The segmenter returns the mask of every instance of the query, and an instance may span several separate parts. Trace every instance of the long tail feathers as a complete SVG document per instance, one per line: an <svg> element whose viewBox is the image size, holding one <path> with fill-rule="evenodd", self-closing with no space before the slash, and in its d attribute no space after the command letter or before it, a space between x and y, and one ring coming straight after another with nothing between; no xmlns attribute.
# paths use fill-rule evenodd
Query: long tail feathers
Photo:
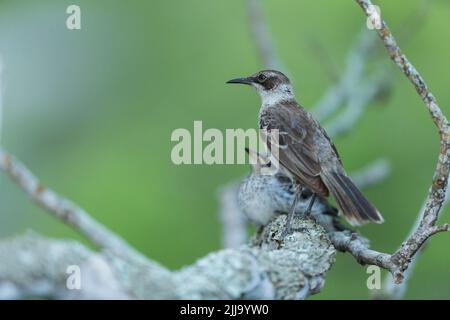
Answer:
<svg viewBox="0 0 450 320"><path fill-rule="evenodd" d="M370 222L381 223L384 221L382 216L378 211L365 197L354 184L349 177L344 174L333 172L328 172L321 176L326 185L335 198L345 217L350 224L355 225L361 225Z"/></svg>

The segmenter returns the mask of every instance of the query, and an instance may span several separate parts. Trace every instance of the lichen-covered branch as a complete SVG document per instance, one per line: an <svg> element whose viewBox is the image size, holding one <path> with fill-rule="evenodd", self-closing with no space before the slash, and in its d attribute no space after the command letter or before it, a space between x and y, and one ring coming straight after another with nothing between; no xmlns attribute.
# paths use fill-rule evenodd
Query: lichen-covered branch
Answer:
<svg viewBox="0 0 450 320"><path fill-rule="evenodd" d="M319 292L324 284L324 276L331 267L335 259L335 250L324 229L312 221L295 217L295 232L289 236L284 238L281 234L286 220L286 215L280 215L265 227L253 240L250 245L245 245L235 249L226 249L217 253L213 253L202 259L195 264L179 271L178 276L183 280L178 283L183 283L182 296L203 299L214 298L237 299L241 298L250 299L304 299L310 295ZM188 278L196 283L195 288ZM222 292L219 298L215 292Z"/></svg>
<svg viewBox="0 0 450 320"><path fill-rule="evenodd" d="M394 272L395 270L391 263L391 255L384 253L378 252L369 248L369 244L368 240L362 237L355 232L347 231L340 231L338 232L331 233L330 238L337 250L344 252L348 252L354 256L357 261L361 264L365 265L367 264L372 265L376 265L385 269L389 271Z"/></svg>
<svg viewBox="0 0 450 320"><path fill-rule="evenodd" d="M94 252L74 241L51 240L34 234L29 234L0 242L0 299L13 299L41 297L59 299L304 299L310 295L319 292L324 284L325 275L335 261L335 250L322 227L310 220L303 220L296 217L294 223L298 230L285 239L281 235L286 216L279 216L273 221L249 244L233 249L227 249L212 253L200 259L194 264L172 272L162 268L149 268L148 264L132 257L117 256L109 251ZM70 274L67 273L69 266L78 266L81 285L78 289L70 289L67 285Z"/></svg>
<svg viewBox="0 0 450 320"><path fill-rule="evenodd" d="M234 198L235 184L222 191L222 218L224 225L224 243L227 249L211 253L194 263L179 270L171 271L143 256L117 235L95 220L84 210L45 186L20 161L0 147L0 168L8 174L28 196L54 216L81 233L99 248L99 252L89 249L77 242L49 239L33 234L0 241L0 299L37 298L78 299L303 299L320 291L324 284L325 275L334 262L336 249L352 254L360 264L377 265L391 272L395 283L399 283L411 270L411 263L431 235L448 229L448 225L437 226L438 215L444 204L450 165L450 126L421 76L402 53L384 21L377 31L393 60L413 84L429 111L439 131L441 146L433 182L417 223L411 234L393 255L370 249L368 241L353 231L327 231L314 221L296 216L293 220L294 232L286 237L281 236L286 220L285 215L279 215L257 233L249 244L242 244L246 238L246 225ZM319 119L323 120L334 114L344 101L348 101L347 110L329 127L332 135L341 135L349 131L360 118L365 106L386 86L386 78L380 73L362 82L363 71L375 39L364 31L349 54L346 70L336 86L328 91L315 110ZM257 47L264 62L269 67L279 69L281 64L271 43L257 0L247 0L250 24ZM355 179L359 186L369 185L386 176L389 171L385 162L378 162L359 172ZM71 289L67 284L69 266L76 266L80 268L81 284L80 289ZM368 16L375 19L370 0L356 0Z"/></svg>
<svg viewBox="0 0 450 320"><path fill-rule="evenodd" d="M0 298L17 298L44 297L61 299L70 298L84 298L191 299L237 299L242 298L265 299L301 299L318 292L324 283L325 272L333 265L335 251L324 229L312 221L297 219L295 223L300 231L294 233L285 239L281 238L285 216L280 216L267 226L252 244L212 253L194 264L172 273L158 264L143 257L117 236L97 222L79 207L42 185L38 180L19 160L0 148L0 167L35 201L59 219L84 235L101 249L100 253L91 252L79 243L44 239L34 235L0 242ZM78 265L82 271L84 281L81 291L70 290L65 286L66 270L69 265Z"/></svg>
<svg viewBox="0 0 450 320"><path fill-rule="evenodd" d="M129 298L120 285L105 255L93 252L76 241L50 240L33 233L27 233L26 235L0 241L0 289L0 300L9 299L43 298L54 299L125 299ZM77 267L80 272L80 280L81 289L77 291L78 285L70 286L70 277L71 267Z"/></svg>

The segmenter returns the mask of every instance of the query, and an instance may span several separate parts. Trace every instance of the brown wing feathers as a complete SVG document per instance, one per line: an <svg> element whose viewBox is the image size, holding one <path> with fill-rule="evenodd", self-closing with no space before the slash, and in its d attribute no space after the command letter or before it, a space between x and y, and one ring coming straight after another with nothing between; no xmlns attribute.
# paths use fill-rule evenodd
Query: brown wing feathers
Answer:
<svg viewBox="0 0 450 320"><path fill-rule="evenodd" d="M279 142L279 161L282 167L289 171L298 181L320 195L326 197L329 190L335 198L344 215L351 224L361 224L372 221L378 223L383 222L383 218L377 210L364 196L347 176L335 147L323 128L304 110L294 102L284 102L275 107L271 107L260 114L260 128L268 130L278 129L280 133ZM318 156L317 139L329 146L330 154L336 161L322 164ZM266 141L270 144L270 136Z"/></svg>
<svg viewBox="0 0 450 320"><path fill-rule="evenodd" d="M275 129L279 130L279 141L280 147L278 151L280 164L294 176L298 180L316 193L324 197L328 197L328 190L320 178L321 167L316 155L313 144L306 128L300 127L307 121L302 121L301 116L295 109L281 108L274 110L267 110L261 114L260 121L260 128L269 131ZM268 148L270 149L271 136L267 137Z"/></svg>

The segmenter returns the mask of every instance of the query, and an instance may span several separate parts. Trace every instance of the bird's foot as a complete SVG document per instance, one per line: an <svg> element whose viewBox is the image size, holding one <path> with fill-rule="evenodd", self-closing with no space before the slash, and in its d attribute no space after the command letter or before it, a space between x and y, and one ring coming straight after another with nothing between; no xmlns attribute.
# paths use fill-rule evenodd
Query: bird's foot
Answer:
<svg viewBox="0 0 450 320"><path fill-rule="evenodd" d="M311 218L311 214L312 208L314 204L316 198L316 194L314 192L313 194L306 210L304 213L304 216L308 218Z"/></svg>
<svg viewBox="0 0 450 320"><path fill-rule="evenodd" d="M282 238L284 238L289 235L295 232L298 232L303 233L307 231L307 229L303 227L294 227L290 224L286 224L281 234ZM311 215L311 220L312 218L315 222L315 220Z"/></svg>
<svg viewBox="0 0 450 320"><path fill-rule="evenodd" d="M284 238L289 235L294 231L291 225L286 224L281 234L282 238Z"/></svg>
<svg viewBox="0 0 450 320"><path fill-rule="evenodd" d="M293 228L294 233L295 232L302 233L307 233L308 231L308 229L303 227L298 227L300 228Z"/></svg>

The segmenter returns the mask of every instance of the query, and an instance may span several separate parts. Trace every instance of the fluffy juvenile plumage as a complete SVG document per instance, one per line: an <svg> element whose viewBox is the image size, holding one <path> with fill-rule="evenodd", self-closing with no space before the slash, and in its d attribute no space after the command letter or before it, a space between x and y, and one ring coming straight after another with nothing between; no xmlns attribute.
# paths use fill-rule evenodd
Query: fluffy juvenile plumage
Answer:
<svg viewBox="0 0 450 320"><path fill-rule="evenodd" d="M252 172L241 184L239 188L238 201L240 207L250 221L257 225L266 225L276 215L282 213L288 213L293 202L295 194L295 188L289 178L280 173L273 175L264 175L260 174L261 168L269 163L267 158L247 149L251 157L256 160L252 167ZM314 203L310 212L311 216L319 223L327 229L330 229L333 224L333 216L337 216L337 210L331 206L323 198L319 197ZM295 214L304 214L308 206L312 196L312 192L308 189L304 189L301 194L295 208Z"/></svg>

